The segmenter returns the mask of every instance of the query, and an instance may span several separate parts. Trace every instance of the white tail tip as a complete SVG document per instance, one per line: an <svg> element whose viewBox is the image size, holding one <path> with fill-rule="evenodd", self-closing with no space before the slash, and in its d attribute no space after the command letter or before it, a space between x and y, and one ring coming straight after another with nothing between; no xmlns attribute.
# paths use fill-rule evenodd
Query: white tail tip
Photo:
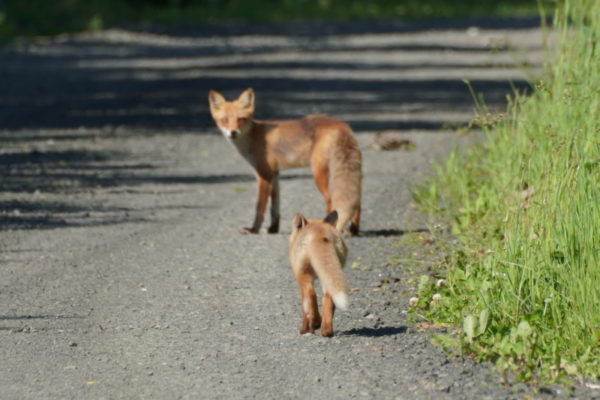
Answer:
<svg viewBox="0 0 600 400"><path fill-rule="evenodd" d="M349 301L348 296L345 292L341 292L332 296L334 304L336 305L336 307L343 311L347 310L348 309Z"/></svg>

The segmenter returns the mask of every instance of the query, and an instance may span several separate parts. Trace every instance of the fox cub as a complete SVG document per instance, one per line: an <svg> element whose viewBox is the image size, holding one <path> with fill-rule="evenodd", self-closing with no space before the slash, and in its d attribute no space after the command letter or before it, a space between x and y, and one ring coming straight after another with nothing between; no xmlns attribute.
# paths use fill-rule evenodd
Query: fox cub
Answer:
<svg viewBox="0 0 600 400"><path fill-rule="evenodd" d="M302 311L302 321L300 333L314 333L315 329L321 329L320 336L329 337L333 336L333 320L335 307L346 310L348 306L348 290L346 280L342 270L347 256L347 249L341 234L335 227L338 220L338 214L334 209L323 221L307 219L300 214L295 215L292 222L292 231L289 242L289 255L291 266L299 287ZM316 294L313 284L317 277L321 282L323 291L322 308L322 318L319 313Z"/></svg>
<svg viewBox="0 0 600 400"><path fill-rule="evenodd" d="M262 121L254 120L255 96L252 89L246 89L235 101L227 101L219 92L209 91L210 112L219 129L228 140L251 165L256 171L258 190L255 219L251 227L241 229L243 233L258 233L263 221L269 198L271 199L271 224L267 232L274 233L279 231L280 214L279 183L279 171L283 169L311 166L316 185L326 201L326 214L335 209L339 214L336 228L341 232L350 220L349 232L354 235L358 234L360 222L361 198L361 151L348 125L336 119L322 115L312 115L298 120L278 121Z"/></svg>

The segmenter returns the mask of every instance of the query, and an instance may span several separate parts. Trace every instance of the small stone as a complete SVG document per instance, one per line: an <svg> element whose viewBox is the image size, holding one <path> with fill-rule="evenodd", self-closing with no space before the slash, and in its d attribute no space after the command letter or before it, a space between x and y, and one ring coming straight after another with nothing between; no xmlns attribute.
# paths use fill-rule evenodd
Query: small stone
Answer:
<svg viewBox="0 0 600 400"><path fill-rule="evenodd" d="M479 35L480 34L480 30L478 27L472 26L467 29L467 35L469 35L471 37L475 37Z"/></svg>

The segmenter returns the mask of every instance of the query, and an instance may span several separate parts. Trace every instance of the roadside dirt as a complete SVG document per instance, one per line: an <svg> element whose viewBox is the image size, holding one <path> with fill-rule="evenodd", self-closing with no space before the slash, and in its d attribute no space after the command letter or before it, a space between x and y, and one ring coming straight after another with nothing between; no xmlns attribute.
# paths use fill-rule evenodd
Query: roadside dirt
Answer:
<svg viewBox="0 0 600 400"><path fill-rule="evenodd" d="M553 387L537 392L521 384L503 386L490 366L448 357L429 343L430 333L407 320L408 299L414 291L415 277L434 268L415 250L428 236L428 222L411 207L411 187L428 175L432 161L440 160L453 145L462 146L470 139L456 136L450 128L470 121L475 106L463 79L469 79L493 110L502 110L511 80L522 89L524 75L538 71L543 58L542 35L533 21L465 21L441 25L386 23L322 26L309 24L261 27L216 27L196 32L139 32L116 30L14 43L0 49L0 360L0 399L282 399L311 398L348 399L471 399L594 398L593 392ZM347 240L350 251L346 272L352 289L350 311L336 314L334 339L298 334L300 313L297 289L287 261L287 241L294 212L321 218L325 208L307 170L291 170L282 177L282 233L240 236L237 229L252 222L255 192L254 179L249 167L214 129L207 113L206 92L212 87L232 96L248 86L257 90L258 118L288 118L315 112L329 113L351 123L364 150L363 235ZM375 151L367 148L377 132L397 132L415 145L411 151Z"/></svg>

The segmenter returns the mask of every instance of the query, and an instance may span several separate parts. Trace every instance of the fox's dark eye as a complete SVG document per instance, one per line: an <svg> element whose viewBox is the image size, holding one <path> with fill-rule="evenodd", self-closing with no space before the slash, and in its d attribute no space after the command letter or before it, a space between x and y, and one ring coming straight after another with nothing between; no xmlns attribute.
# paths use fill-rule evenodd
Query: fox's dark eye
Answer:
<svg viewBox="0 0 600 400"><path fill-rule="evenodd" d="M228 123L228 119L227 118L223 118L219 121L224 125L226 125Z"/></svg>

